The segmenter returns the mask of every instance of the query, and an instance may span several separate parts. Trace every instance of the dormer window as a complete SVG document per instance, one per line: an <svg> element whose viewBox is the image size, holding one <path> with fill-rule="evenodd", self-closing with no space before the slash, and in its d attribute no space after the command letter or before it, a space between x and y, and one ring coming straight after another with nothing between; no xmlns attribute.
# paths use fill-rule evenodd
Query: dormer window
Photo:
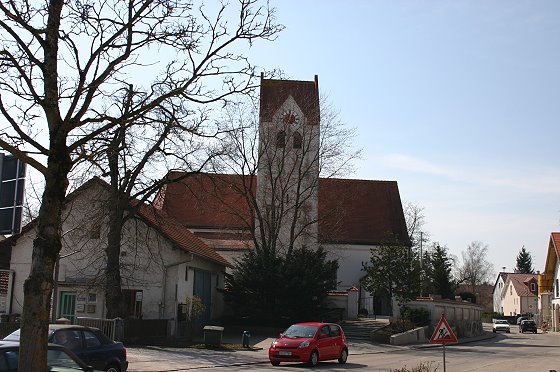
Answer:
<svg viewBox="0 0 560 372"><path fill-rule="evenodd" d="M536 290L536 283L532 282L531 284L530 282L530 287L532 292L535 292Z"/></svg>

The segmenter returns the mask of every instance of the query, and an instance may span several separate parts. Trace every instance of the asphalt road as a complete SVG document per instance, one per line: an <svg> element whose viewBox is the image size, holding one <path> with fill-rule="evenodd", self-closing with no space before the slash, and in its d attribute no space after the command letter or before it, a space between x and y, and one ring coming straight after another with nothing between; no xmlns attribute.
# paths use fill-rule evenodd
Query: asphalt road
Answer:
<svg viewBox="0 0 560 372"><path fill-rule="evenodd" d="M519 334L516 327L512 327L512 334L498 334L489 339L463 344L446 346L446 372L486 371L498 372L535 371L560 371L560 333ZM267 350L270 340L265 340L256 346L264 346L260 351L215 351L179 348L128 348L129 372L167 371L179 372L201 369L205 371L249 371L308 370L309 368L301 364L283 364L279 367L273 367L268 363ZM312 370L331 371L360 370L365 371L389 371L405 367L411 369L422 364L431 367L430 371L444 372L442 346L436 345L407 346L403 347L364 343L351 343L348 364L341 365L336 362L322 362ZM490 330L489 325L485 325L485 329Z"/></svg>

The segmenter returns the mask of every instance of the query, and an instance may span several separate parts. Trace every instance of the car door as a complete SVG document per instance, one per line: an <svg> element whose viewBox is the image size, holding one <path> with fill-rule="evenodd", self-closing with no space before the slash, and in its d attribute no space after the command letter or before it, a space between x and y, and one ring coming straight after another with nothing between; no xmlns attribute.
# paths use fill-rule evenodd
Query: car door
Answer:
<svg viewBox="0 0 560 372"><path fill-rule="evenodd" d="M88 365L92 366L96 369L103 370L106 366L105 359L108 359L106 353L103 346L101 342L98 338L92 331L83 329L81 333L83 338L83 343L84 347L80 352L79 357Z"/></svg>
<svg viewBox="0 0 560 372"><path fill-rule="evenodd" d="M330 329L328 325L323 325L320 329L318 335L318 341L317 343L319 352L320 360L325 360L333 358L333 346L332 339L330 336Z"/></svg>
<svg viewBox="0 0 560 372"><path fill-rule="evenodd" d="M341 331L338 325L332 324L330 326L329 324L330 330L330 334L332 342L332 347L333 357L337 357L340 356L342 349L344 346L342 341L341 332Z"/></svg>

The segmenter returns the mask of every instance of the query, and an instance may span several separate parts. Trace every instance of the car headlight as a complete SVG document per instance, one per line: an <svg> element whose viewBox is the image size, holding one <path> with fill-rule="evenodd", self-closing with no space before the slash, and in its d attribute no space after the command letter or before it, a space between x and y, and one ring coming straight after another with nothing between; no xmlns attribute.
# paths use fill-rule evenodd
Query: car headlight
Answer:
<svg viewBox="0 0 560 372"><path fill-rule="evenodd" d="M274 340L271 345L272 348L275 348L278 343L278 340Z"/></svg>
<svg viewBox="0 0 560 372"><path fill-rule="evenodd" d="M299 348L305 348L309 346L310 345L310 341L308 340L307 340L303 342L299 345Z"/></svg>

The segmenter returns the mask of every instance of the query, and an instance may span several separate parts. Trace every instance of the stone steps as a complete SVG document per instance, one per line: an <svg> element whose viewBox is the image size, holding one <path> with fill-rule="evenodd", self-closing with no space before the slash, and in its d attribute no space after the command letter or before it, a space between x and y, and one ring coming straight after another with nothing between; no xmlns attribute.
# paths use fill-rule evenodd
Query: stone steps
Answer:
<svg viewBox="0 0 560 372"><path fill-rule="evenodd" d="M362 318L357 320L346 320L341 322L340 324L344 331L347 339L352 340L364 340L371 341L371 333L376 330L388 324L387 320L377 320L369 318Z"/></svg>

